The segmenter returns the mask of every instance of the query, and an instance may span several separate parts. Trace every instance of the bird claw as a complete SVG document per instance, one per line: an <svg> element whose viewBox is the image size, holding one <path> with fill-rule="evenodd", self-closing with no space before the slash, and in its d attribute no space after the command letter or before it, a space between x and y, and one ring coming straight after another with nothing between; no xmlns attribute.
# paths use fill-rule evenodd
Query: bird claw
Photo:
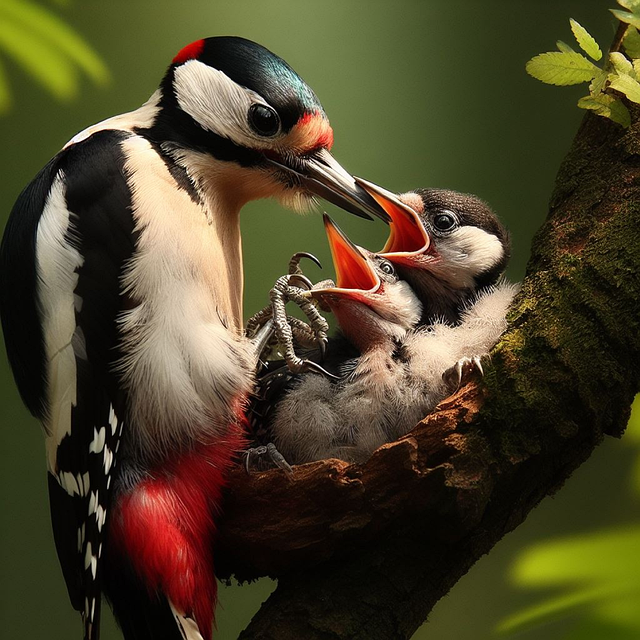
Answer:
<svg viewBox="0 0 640 640"><path fill-rule="evenodd" d="M310 260L316 264L322 270L322 265L318 258L312 254L307 252L296 252L291 258L289 264L289 275L297 275L301 273L299 266L299 264L302 258L306 258Z"/></svg>
<svg viewBox="0 0 640 640"><path fill-rule="evenodd" d="M334 380L339 380L339 377L329 372L325 369L319 364L315 362L306 359L302 359L298 372L315 372Z"/></svg>
<svg viewBox="0 0 640 640"><path fill-rule="evenodd" d="M454 365L445 371L442 375L443 381L450 387L452 391L459 389L463 382L467 382L471 375L476 371L482 376L484 376L484 372L482 364L482 357L488 357L488 353L482 355L466 356L457 361Z"/></svg>
<svg viewBox="0 0 640 640"><path fill-rule="evenodd" d="M328 343L328 339L325 337L323 337L318 340L318 345L320 352L321 360L324 361L326 355L326 351Z"/></svg>
<svg viewBox="0 0 640 640"><path fill-rule="evenodd" d="M268 443L268 444L246 449L244 453L245 461L245 468L247 473L251 474L251 458L256 457L260 459L267 457L272 464L278 468L283 470L288 474L292 473L293 469L284 457L277 449L273 443Z"/></svg>
<svg viewBox="0 0 640 640"><path fill-rule="evenodd" d="M290 274L288 277L288 284L299 288L308 290L310 291L313 287L313 283L307 277L302 274Z"/></svg>

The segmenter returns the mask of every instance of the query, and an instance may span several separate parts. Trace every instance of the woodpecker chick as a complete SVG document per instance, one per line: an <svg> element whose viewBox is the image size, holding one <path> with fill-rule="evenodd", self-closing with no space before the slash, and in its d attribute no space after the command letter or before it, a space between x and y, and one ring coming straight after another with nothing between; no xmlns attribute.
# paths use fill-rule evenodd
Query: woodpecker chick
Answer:
<svg viewBox="0 0 640 640"><path fill-rule="evenodd" d="M226 471L244 442L241 425L246 397L252 387L255 355L241 333L243 271L238 213L247 201L271 196L298 210L317 194L358 215L387 215L330 155L333 133L316 95L284 61L261 46L241 38L221 37L199 40L178 52L157 90L138 110L108 119L79 133L52 159L19 196L7 224L0 251L0 310L8 355L23 401L44 426L54 539L72 604L83 616L85 640L97 640L103 584L126 638L210 639L216 590L211 549Z"/></svg>
<svg viewBox="0 0 640 640"><path fill-rule="evenodd" d="M461 314L478 292L496 283L505 269L510 256L510 241L508 233L490 207L475 195L450 190L421 188L398 196L365 180L357 179L358 183L369 192L390 216L390 235L381 253L393 263L401 277L407 280L423 303L423 316L420 324L428 324L437 318L454 324L460 321Z"/></svg>
<svg viewBox="0 0 640 640"><path fill-rule="evenodd" d="M337 378L328 378L320 373L293 374L283 368L261 379L262 392L274 393L278 388L287 390L270 414L268 406L255 406L259 412L264 410L268 434L276 448L291 465L331 457L354 461L361 459L373 450L368 444L369 434L380 443L392 438L389 421L379 410L385 396L396 381L393 369L393 352L396 341L401 341L420 318L421 305L407 284L399 279L391 263L384 258L357 248L325 215L325 226L329 239L337 276L335 286L312 290L313 295L321 298L335 314L344 336L361 354L356 358L344 360L335 368L330 364L336 342L332 342L327 363Z"/></svg>
<svg viewBox="0 0 640 640"><path fill-rule="evenodd" d="M294 376L281 370L269 374L259 381L260 399L254 403L263 432L291 465L334 456L349 461L363 461L380 445L404 435L458 385L463 377L495 344L506 327L506 313L517 288L505 282L493 284L508 259L508 237L486 205L480 210L487 216L473 216L474 211L459 210L451 233L437 233L446 221L428 221L429 232L420 215L389 193L379 200L392 217L391 237L385 254L372 254L356 248L328 227L339 288L313 290L335 313L345 338L361 353L355 356L344 348L344 342L329 340L329 355L338 351L337 364L329 369L340 376L337 382L315 375ZM439 203L448 206L430 214L447 216L454 204L480 202L472 196L446 192L439 194ZM377 287L381 268L393 272L392 260L403 267L407 280L394 273L395 287ZM402 311L421 309L420 318ZM370 191L376 198L381 194L369 184ZM349 273L349 291L343 274ZM500 252L495 249L496 241L503 247ZM409 277L415 285L409 288Z"/></svg>

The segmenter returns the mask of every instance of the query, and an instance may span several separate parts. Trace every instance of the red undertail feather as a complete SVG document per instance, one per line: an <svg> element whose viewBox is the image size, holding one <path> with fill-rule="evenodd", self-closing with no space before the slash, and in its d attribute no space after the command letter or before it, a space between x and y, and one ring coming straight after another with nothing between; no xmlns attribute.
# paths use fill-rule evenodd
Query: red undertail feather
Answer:
<svg viewBox="0 0 640 640"><path fill-rule="evenodd" d="M246 447L243 428L239 425L232 426L226 436L209 445L203 445L174 461L165 463L120 500L112 517L111 541L116 552L127 557L152 596L160 592L178 609L196 620L204 640L210 640L214 617L217 588L213 570L212 541L216 532L215 518L219 513L226 474L238 453Z"/></svg>

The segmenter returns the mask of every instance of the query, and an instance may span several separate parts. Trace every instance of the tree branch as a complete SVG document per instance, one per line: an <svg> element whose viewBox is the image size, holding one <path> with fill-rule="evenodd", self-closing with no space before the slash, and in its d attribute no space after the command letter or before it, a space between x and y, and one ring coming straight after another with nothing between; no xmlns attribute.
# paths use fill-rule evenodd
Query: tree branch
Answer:
<svg viewBox="0 0 640 640"><path fill-rule="evenodd" d="M445 401L402 440L383 446L362 466L332 460L298 466L291 482L280 470L249 476L239 469L233 473L217 557L217 574L245 580L267 575L279 578L278 587L240 637L244 639L409 639L435 604L478 559L521 522L541 499L557 490L567 477L588 457L605 434L622 435L640 379L640 113L631 105L633 124L627 131L603 118L587 114L559 174L547 221L536 235L527 274L510 316L510 329L494 351L493 362L484 379L473 382Z"/></svg>

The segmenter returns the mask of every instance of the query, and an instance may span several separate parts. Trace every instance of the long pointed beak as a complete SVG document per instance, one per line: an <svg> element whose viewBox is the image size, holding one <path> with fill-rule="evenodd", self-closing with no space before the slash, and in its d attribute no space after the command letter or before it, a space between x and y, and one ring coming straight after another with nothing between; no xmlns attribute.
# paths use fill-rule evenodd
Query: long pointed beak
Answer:
<svg viewBox="0 0 640 640"><path fill-rule="evenodd" d="M336 275L336 286L322 289L313 289L310 295L322 297L328 294L361 300L368 294L374 293L380 289L381 281L375 272L371 264L357 246L352 243L349 239L331 219L328 215L324 214L324 224L329 242Z"/></svg>
<svg viewBox="0 0 640 640"><path fill-rule="evenodd" d="M327 149L322 149L303 159L297 159L289 163L285 158L265 156L266 162L295 177L300 186L351 213L367 219L372 219L371 215L378 217L386 223L390 223L390 217L386 211L366 189L359 185L356 181L333 157Z"/></svg>
<svg viewBox="0 0 640 640"><path fill-rule="evenodd" d="M374 200L386 211L390 218L390 235L381 253L387 258L391 260L395 257L408 257L412 255L423 254L428 250L431 243L430 236L416 211L398 199L396 195L379 186L360 178L355 178L356 183L369 193Z"/></svg>

